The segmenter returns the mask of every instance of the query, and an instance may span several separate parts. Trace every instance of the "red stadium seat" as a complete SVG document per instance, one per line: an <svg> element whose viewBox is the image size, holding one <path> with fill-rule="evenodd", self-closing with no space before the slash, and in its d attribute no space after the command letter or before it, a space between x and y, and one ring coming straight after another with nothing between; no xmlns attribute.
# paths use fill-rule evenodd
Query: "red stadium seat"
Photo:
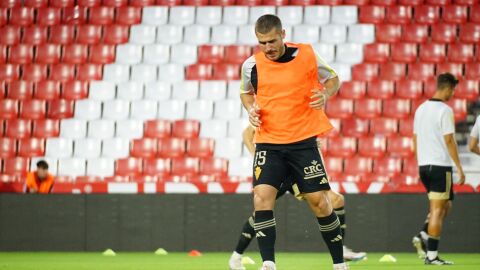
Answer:
<svg viewBox="0 0 480 270"><path fill-rule="evenodd" d="M89 15L88 20L89 24L100 25L105 25L113 23L114 19L114 15L115 9L112 7L103 6L99 6L97 7L93 7L89 8Z"/></svg>
<svg viewBox="0 0 480 270"><path fill-rule="evenodd" d="M399 80L396 84L396 97L400 98L411 99L417 99L422 97L423 93L423 85L422 81L412 80Z"/></svg>
<svg viewBox="0 0 480 270"><path fill-rule="evenodd" d="M144 162L144 169L143 174L146 175L158 176L162 178L166 177L170 175L171 169L171 160L169 159L153 158L151 159L145 159Z"/></svg>
<svg viewBox="0 0 480 270"><path fill-rule="evenodd" d="M355 155L357 151L357 142L356 138L352 137L336 137L332 138L329 138L328 143L328 149L327 156L330 157L330 156L337 157L349 158Z"/></svg>
<svg viewBox="0 0 480 270"><path fill-rule="evenodd" d="M365 81L370 81L378 77L379 73L379 69L378 64L370 63L361 63L363 64L358 64L352 67L352 80Z"/></svg>
<svg viewBox="0 0 480 270"><path fill-rule="evenodd" d="M452 1L450 0L426 0L426 3L424 4L433 5L442 6L451 4Z"/></svg>
<svg viewBox="0 0 480 270"><path fill-rule="evenodd" d="M146 158L152 158L156 157L157 153L157 141L156 139L148 138L144 138L140 139L134 139L131 144L130 153L131 157Z"/></svg>
<svg viewBox="0 0 480 270"><path fill-rule="evenodd" d="M467 112L467 101L464 99L452 99L447 103L453 110L456 123L457 122L461 121L465 121L468 113Z"/></svg>
<svg viewBox="0 0 480 270"><path fill-rule="evenodd" d="M369 129L369 122L367 119L351 118L350 119L346 119L342 121L342 134L345 136L360 137L364 136L368 133Z"/></svg>
<svg viewBox="0 0 480 270"><path fill-rule="evenodd" d="M68 45L65 45L63 48L62 58L62 62L72 64L77 64L84 63L87 61L88 53L88 46L83 44L72 44Z"/></svg>
<svg viewBox="0 0 480 270"><path fill-rule="evenodd" d="M207 6L209 1L207 0L183 0L182 5L189 6Z"/></svg>
<svg viewBox="0 0 480 270"><path fill-rule="evenodd" d="M40 81L35 84L35 88L34 97L36 99L45 100L49 100L58 99L60 96L60 83L56 81Z"/></svg>
<svg viewBox="0 0 480 270"><path fill-rule="evenodd" d="M479 2L477 1L479 0L454 0L454 3L458 5L473 5Z"/></svg>
<svg viewBox="0 0 480 270"><path fill-rule="evenodd" d="M410 100L404 99L391 99L387 100L383 100L383 115L386 117L401 119L408 117L410 113Z"/></svg>
<svg viewBox="0 0 480 270"><path fill-rule="evenodd" d="M326 170L328 176L330 181L334 180L335 182L335 176L343 172L343 158L339 157L328 156L324 158L324 163Z"/></svg>
<svg viewBox="0 0 480 270"><path fill-rule="evenodd" d="M387 23L398 24L407 24L411 22L412 18L412 7L408 6L394 5L396 6L391 6L387 7L386 20Z"/></svg>
<svg viewBox="0 0 480 270"><path fill-rule="evenodd" d="M358 18L360 23L369 23L376 24L381 23L384 21L385 17L385 7L381 6L371 5L367 5L369 6L361 6L359 9L359 18Z"/></svg>
<svg viewBox="0 0 480 270"><path fill-rule="evenodd" d="M167 138L171 136L172 130L172 124L170 121L166 120L148 120L150 121L146 121L144 131L144 136L150 138Z"/></svg>
<svg viewBox="0 0 480 270"><path fill-rule="evenodd" d="M45 138L54 137L58 137L60 133L60 122L59 120L47 119L41 119L33 122L33 128L32 137Z"/></svg>
<svg viewBox="0 0 480 270"><path fill-rule="evenodd" d="M57 119L71 118L74 114L74 101L70 100L60 99L56 99L58 100L49 101L47 114L48 118Z"/></svg>
<svg viewBox="0 0 480 270"><path fill-rule="evenodd" d="M19 79L20 70L18 65L10 64L0 64L0 82L8 82Z"/></svg>
<svg viewBox="0 0 480 270"><path fill-rule="evenodd" d="M130 6L141 7L151 6L155 4L155 0L130 0Z"/></svg>
<svg viewBox="0 0 480 270"><path fill-rule="evenodd" d="M18 45L11 46L9 49L9 57L8 62L14 64L27 64L32 62L33 58L33 46L29 44L16 44Z"/></svg>
<svg viewBox="0 0 480 270"><path fill-rule="evenodd" d="M181 138L163 138L158 141L158 155L161 157L181 157L185 155L186 149L186 140Z"/></svg>
<svg viewBox="0 0 480 270"><path fill-rule="evenodd" d="M98 45L93 45L90 47L89 62L95 63L98 64L104 64L113 63L115 60L115 47L114 45L106 44L96 44Z"/></svg>
<svg viewBox="0 0 480 270"><path fill-rule="evenodd" d="M22 42L28 44L36 45L45 43L47 41L48 37L48 28L45 26L36 25L32 25L24 28Z"/></svg>
<svg viewBox="0 0 480 270"><path fill-rule="evenodd" d="M457 86L454 92L454 97L456 98L465 99L469 101L474 102L479 99L479 94L480 89L478 80L462 80Z"/></svg>
<svg viewBox="0 0 480 270"><path fill-rule="evenodd" d="M46 80L48 72L48 70L47 65L43 64L27 64L22 67L22 79L25 80L29 81L38 82L44 80Z"/></svg>
<svg viewBox="0 0 480 270"><path fill-rule="evenodd" d="M205 63L210 64L219 63L223 61L224 61L224 47L219 45L203 45L198 48L198 62L201 63Z"/></svg>
<svg viewBox="0 0 480 270"><path fill-rule="evenodd" d="M54 25L50 27L50 33L49 40L51 43L60 44L64 45L73 43L73 42L75 38L75 26L73 25Z"/></svg>
<svg viewBox="0 0 480 270"><path fill-rule="evenodd" d="M0 7L5 8L10 8L15 7L22 6L22 0L3 0L5 1L0 1Z"/></svg>
<svg viewBox="0 0 480 270"><path fill-rule="evenodd" d="M13 7L10 11L10 13L9 24L21 26L27 26L33 24L34 20L35 9L34 8L26 7Z"/></svg>
<svg viewBox="0 0 480 270"><path fill-rule="evenodd" d="M339 119L333 118L329 118L330 122L333 126L334 128L325 134L326 136L326 137L330 138L334 137L339 136L341 128L341 120Z"/></svg>
<svg viewBox="0 0 480 270"><path fill-rule="evenodd" d="M73 7L75 4L75 0L49 0L50 6L55 7L65 8L66 7Z"/></svg>
<svg viewBox="0 0 480 270"><path fill-rule="evenodd" d="M368 96L375 99L385 99L393 97L395 89L395 85L393 81L384 80L378 79L376 79L369 82L368 81L367 92Z"/></svg>
<svg viewBox="0 0 480 270"><path fill-rule="evenodd" d="M240 66L236 64L235 64L219 63L221 64L217 64L213 65L213 77L211 77L215 80L240 80Z"/></svg>
<svg viewBox="0 0 480 270"><path fill-rule="evenodd" d="M192 157L177 157L172 159L172 175L183 176L191 177L194 176L198 175L198 174L200 170L200 163L198 158Z"/></svg>
<svg viewBox="0 0 480 270"><path fill-rule="evenodd" d="M452 5L442 6L442 18L444 22L458 24L462 24L466 22L467 21L468 13L468 6Z"/></svg>
<svg viewBox="0 0 480 270"><path fill-rule="evenodd" d="M413 148L413 139L410 137L403 137L400 136L396 137L392 137L388 138L387 149L387 150L390 154L391 157L409 157L413 156L414 153Z"/></svg>
<svg viewBox="0 0 480 270"><path fill-rule="evenodd" d="M202 158L207 157L213 157L215 145L215 143L214 139L206 138L192 138L187 140L187 149L186 147L187 155L189 156Z"/></svg>
<svg viewBox="0 0 480 270"><path fill-rule="evenodd" d="M413 118L408 118L404 119L403 118L400 122L399 120L399 135L401 136L405 136L409 137L413 136ZM414 111L413 109L412 111Z"/></svg>
<svg viewBox="0 0 480 270"><path fill-rule="evenodd" d="M84 99L88 97L88 82L86 81L71 81L67 82L62 83L62 98L67 100L71 100Z"/></svg>
<svg viewBox="0 0 480 270"><path fill-rule="evenodd" d="M29 162L28 158L16 157L8 158L4 159L4 166L3 173L9 175L15 175L21 177L25 177L28 171L29 167Z"/></svg>
<svg viewBox="0 0 480 270"><path fill-rule="evenodd" d="M263 0L262 3L263 5L278 6L285 6L289 4L289 0Z"/></svg>
<svg viewBox="0 0 480 270"><path fill-rule="evenodd" d="M60 62L61 54L61 46L56 44L42 44L37 46L36 51L35 58L35 62L43 64L55 64Z"/></svg>
<svg viewBox="0 0 480 270"><path fill-rule="evenodd" d="M366 82L360 81L347 81L342 83L339 93L339 97L340 96L347 99L359 99L364 97L366 92Z"/></svg>
<svg viewBox="0 0 480 270"><path fill-rule="evenodd" d="M172 129L172 133L173 137L184 138L195 138L199 136L200 128L200 122L196 120L178 120L173 123Z"/></svg>
<svg viewBox="0 0 480 270"><path fill-rule="evenodd" d="M470 22L479 23L480 23L480 4L476 3L476 4L470 7Z"/></svg>
<svg viewBox="0 0 480 270"><path fill-rule="evenodd" d="M405 24L407 25L403 25L402 37L402 41L406 42L419 43L423 43L427 41L429 37L429 27L428 25L416 24Z"/></svg>
<svg viewBox="0 0 480 270"><path fill-rule="evenodd" d="M348 5L354 5L358 6L367 5L369 4L370 0L344 0L343 3L343 4Z"/></svg>
<svg viewBox="0 0 480 270"><path fill-rule="evenodd" d="M6 121L5 126L5 137L14 138L28 138L31 136L32 128L32 123L30 120L20 119L10 119Z"/></svg>
<svg viewBox="0 0 480 270"><path fill-rule="evenodd" d="M210 0L209 3L209 5L216 6L230 6L235 5L236 0ZM316 1L312 0L293 0L292 3L295 2L293 5L310 5L308 4L314 5Z"/></svg>
<svg viewBox="0 0 480 270"><path fill-rule="evenodd" d="M138 24L141 22L142 14L142 9L137 7L129 6L125 7L120 7L116 9L115 22L118 24L130 25L134 24Z"/></svg>
<svg viewBox="0 0 480 270"><path fill-rule="evenodd" d="M123 25L119 25L115 24L113 25L108 25L104 26L104 34L103 39L104 43L109 44L122 44L128 42L129 34L129 26Z"/></svg>
<svg viewBox="0 0 480 270"><path fill-rule="evenodd" d="M102 3L104 6L115 7L120 7L127 6L129 1L130 0L103 0Z"/></svg>
<svg viewBox="0 0 480 270"><path fill-rule="evenodd" d="M6 83L4 82L0 82L0 100L3 100L5 98L6 94Z"/></svg>
<svg viewBox="0 0 480 270"><path fill-rule="evenodd" d="M396 44L392 44L391 49L392 51L391 56L391 60L396 62L411 63L416 62L417 58L417 45L414 43L394 43Z"/></svg>
<svg viewBox="0 0 480 270"><path fill-rule="evenodd" d="M1 45L0 43L0 63L3 64L6 62L7 58L7 50L8 46L4 45Z"/></svg>
<svg viewBox="0 0 480 270"><path fill-rule="evenodd" d="M418 63L409 64L408 67L408 75L409 79L414 80L424 80L435 77L435 66L434 64L418 62Z"/></svg>
<svg viewBox="0 0 480 270"><path fill-rule="evenodd" d="M24 0L24 5L28 7L32 7L37 8L44 7L48 6L48 0Z"/></svg>
<svg viewBox="0 0 480 270"><path fill-rule="evenodd" d="M433 42L444 43L450 43L456 41L457 37L457 26L454 24L439 23L437 24L432 25L431 39Z"/></svg>
<svg viewBox="0 0 480 270"><path fill-rule="evenodd" d="M434 24L438 22L440 18L440 7L438 6L422 5L415 7L414 18L415 22L422 24Z"/></svg>
<svg viewBox="0 0 480 270"><path fill-rule="evenodd" d="M60 8L50 7L44 7L37 9L36 22L36 24L38 24L46 26L56 25L60 24L61 20L61 10Z"/></svg>
<svg viewBox="0 0 480 270"><path fill-rule="evenodd" d="M44 156L45 154L45 141L44 139L36 138L27 138L25 139L20 139L18 143L18 155L22 157L35 157Z"/></svg>
<svg viewBox="0 0 480 270"><path fill-rule="evenodd" d="M1 8L0 6L0 27L6 25L8 20L8 9L4 8Z"/></svg>
<svg viewBox="0 0 480 270"><path fill-rule="evenodd" d="M237 0L236 3L236 5L247 6L258 6L262 4L262 0ZM342 0L329 0L332 1L344 1ZM173 0L168 0L171 1L175 1ZM325 1L323 0L318 0L321 1ZM319 4L318 2L317 0L317 4ZM324 0L326 1L328 0Z"/></svg>
<svg viewBox="0 0 480 270"><path fill-rule="evenodd" d="M82 81L86 81L101 80L103 75L103 66L102 64L84 63L86 64L81 64L77 66L77 72L76 79Z"/></svg>
<svg viewBox="0 0 480 270"><path fill-rule="evenodd" d="M19 110L18 106L18 102L17 100L7 99L0 99L0 119L13 119L18 117Z"/></svg>
<svg viewBox="0 0 480 270"><path fill-rule="evenodd" d="M238 64L242 64L247 58L251 56L252 52L252 50L250 46L244 45L228 45L230 46L225 46L224 51L225 49L225 57L224 61L227 63Z"/></svg>
<svg viewBox="0 0 480 270"><path fill-rule="evenodd" d="M370 134L377 135L387 136L391 136L397 133L398 131L398 122L396 119L386 118L376 118L370 120Z"/></svg>
<svg viewBox="0 0 480 270"><path fill-rule="evenodd" d="M393 43L396 42L400 41L402 34L402 28L400 25L391 23L393 24L380 24L376 25L376 38L377 42Z"/></svg>
<svg viewBox="0 0 480 270"><path fill-rule="evenodd" d="M71 64L61 63L59 64L54 64L50 66L50 70L49 79L62 82L69 81L73 80L75 77L75 65Z"/></svg>
<svg viewBox="0 0 480 270"><path fill-rule="evenodd" d="M78 43L85 44L96 44L100 42L102 35L102 27L99 25L88 24L84 25L79 25L77 29L77 33L76 40Z"/></svg>
<svg viewBox="0 0 480 270"><path fill-rule="evenodd" d="M124 158L122 159L118 159L116 162L115 171L115 175L122 176L126 176L130 177L137 176L141 175L143 170L142 159L138 158Z"/></svg>
<svg viewBox="0 0 480 270"><path fill-rule="evenodd" d="M15 139L10 138L0 137L0 158L4 158L15 157L17 152L17 144Z"/></svg>
<svg viewBox="0 0 480 270"><path fill-rule="evenodd" d="M475 79L473 80L480 78L480 63L476 62L472 62L474 63L466 63L465 66L465 77L468 79Z"/></svg>
<svg viewBox="0 0 480 270"><path fill-rule="evenodd" d="M21 102L20 107L20 117L26 119L30 119L35 120L40 119L44 119L46 115L46 102L43 100L39 100L34 99L30 100L26 100Z"/></svg>
<svg viewBox="0 0 480 270"><path fill-rule="evenodd" d="M375 118L380 116L382 111L382 101L377 99L360 99L355 101L355 114L356 116L364 119Z"/></svg>
<svg viewBox="0 0 480 270"><path fill-rule="evenodd" d="M448 72L456 76L457 77L462 77L463 75L463 64L459 63L438 63L436 66L436 71L437 75Z"/></svg>
<svg viewBox="0 0 480 270"><path fill-rule="evenodd" d="M388 62L390 63L385 63L380 66L380 78L387 80L400 80L405 78L407 73L406 72L406 64L402 63Z"/></svg>
<svg viewBox="0 0 480 270"><path fill-rule="evenodd" d="M0 36L0 44L10 45L14 45L20 43L21 35L21 27L19 26L11 25L7 25L0 28L0 32L2 33Z"/></svg>
<svg viewBox="0 0 480 270"><path fill-rule="evenodd" d="M22 100L31 99L33 95L33 83L28 81L13 81L8 84L8 89L7 98L13 99L16 100Z"/></svg>
<svg viewBox="0 0 480 270"><path fill-rule="evenodd" d="M386 148L386 141L385 137L380 137L374 136L372 137L367 137L359 139L358 146L358 151L359 155L367 157L378 158L384 156Z"/></svg>
<svg viewBox="0 0 480 270"><path fill-rule="evenodd" d="M469 44L457 43L456 44L452 44L448 46L448 58L449 62L455 62L459 63L470 62L474 61L474 48L473 44Z"/></svg>
<svg viewBox="0 0 480 270"><path fill-rule="evenodd" d="M363 157L359 156L355 156L355 157L347 159L345 159L344 172L346 174L354 175L360 179L358 180L362 180L365 179L365 176L372 172L373 163L371 158Z"/></svg>
<svg viewBox="0 0 480 270"><path fill-rule="evenodd" d="M436 90L436 78L432 78L434 77L431 78L424 82L424 97L427 98L431 98L434 94Z"/></svg>
<svg viewBox="0 0 480 270"><path fill-rule="evenodd" d="M228 161L227 159L211 157L206 157L208 158L204 158L200 159L200 174L204 175L208 175L218 177L226 177L228 174Z"/></svg>
<svg viewBox="0 0 480 270"><path fill-rule="evenodd" d="M364 47L364 62L382 63L386 62L389 60L390 52L390 48L389 44L383 43L374 43L370 44L366 44Z"/></svg>
<svg viewBox="0 0 480 270"><path fill-rule="evenodd" d="M374 160L373 171L373 173L374 177L378 179L378 178L382 179L382 178L388 181L389 180L393 177L401 173L402 167L402 160L398 158L392 157L384 157Z"/></svg>
<svg viewBox="0 0 480 270"><path fill-rule="evenodd" d="M353 106L353 101L349 99L336 98L328 101L326 105L326 109L325 111L328 116L331 117L337 118L344 119L352 117L354 111Z"/></svg>
<svg viewBox="0 0 480 270"><path fill-rule="evenodd" d="M84 7L97 7L102 5L102 0L77 0L77 5Z"/></svg>
<svg viewBox="0 0 480 270"><path fill-rule="evenodd" d="M195 65L191 65L186 68L186 74L185 76L187 80L207 80L212 78L213 73L213 69L211 65L209 64L193 64Z"/></svg>
<svg viewBox="0 0 480 270"><path fill-rule="evenodd" d="M421 44L420 47L420 60L424 62L435 63L437 63L444 62L446 58L446 48L444 44L434 43L430 43L426 44Z"/></svg>

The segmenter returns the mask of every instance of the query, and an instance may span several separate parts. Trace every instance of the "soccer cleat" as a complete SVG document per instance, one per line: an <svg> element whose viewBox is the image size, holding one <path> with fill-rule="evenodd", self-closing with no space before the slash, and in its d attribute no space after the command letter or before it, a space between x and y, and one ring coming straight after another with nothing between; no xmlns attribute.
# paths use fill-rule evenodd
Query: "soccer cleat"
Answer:
<svg viewBox="0 0 480 270"><path fill-rule="evenodd" d="M348 267L346 263L341 263L343 264L334 264L333 266L333 270L348 270Z"/></svg>
<svg viewBox="0 0 480 270"><path fill-rule="evenodd" d="M276 267L274 262L270 261L265 261L260 269L261 270L276 270Z"/></svg>
<svg viewBox="0 0 480 270"><path fill-rule="evenodd" d="M240 254L233 252L229 260L229 264L230 270L246 270L246 269L242 264L242 258Z"/></svg>
<svg viewBox="0 0 480 270"><path fill-rule="evenodd" d="M437 256L435 259L431 260L426 257L424 262L425 262L426 265L451 265L455 264L451 261L446 261L441 259Z"/></svg>
<svg viewBox="0 0 480 270"><path fill-rule="evenodd" d="M415 235L412 240L412 243L417 252L419 258L421 259L425 259L426 257L426 245L422 238Z"/></svg>
<svg viewBox="0 0 480 270"><path fill-rule="evenodd" d="M343 246L343 256L346 261L358 261L363 259L366 257L366 253L364 252L355 252L347 247L345 246Z"/></svg>

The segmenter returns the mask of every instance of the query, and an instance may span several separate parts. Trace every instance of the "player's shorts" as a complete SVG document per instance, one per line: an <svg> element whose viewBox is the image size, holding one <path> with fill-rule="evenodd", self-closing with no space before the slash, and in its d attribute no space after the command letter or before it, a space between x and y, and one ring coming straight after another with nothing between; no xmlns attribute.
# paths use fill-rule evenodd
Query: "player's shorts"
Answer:
<svg viewBox="0 0 480 270"><path fill-rule="evenodd" d="M420 178L422 182L428 193L428 198L431 200L453 200L454 198L452 179L452 166L444 166L426 165L424 166L419 166Z"/></svg>
<svg viewBox="0 0 480 270"><path fill-rule="evenodd" d="M271 147L271 145L263 144L257 144L256 149L253 167L253 185L266 184L274 187L278 190L280 190L283 182L287 179L292 179L293 184L297 185L299 193L310 193L325 190L330 190L330 188L324 165L323 160L316 144L315 137L313 140L307 141L298 147L292 147L289 145Z"/></svg>

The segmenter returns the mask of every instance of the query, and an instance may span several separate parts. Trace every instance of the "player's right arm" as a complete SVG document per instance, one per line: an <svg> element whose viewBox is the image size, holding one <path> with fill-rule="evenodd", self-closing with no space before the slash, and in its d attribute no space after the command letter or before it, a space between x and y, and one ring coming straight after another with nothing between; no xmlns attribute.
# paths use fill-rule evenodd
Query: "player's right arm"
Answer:
<svg viewBox="0 0 480 270"><path fill-rule="evenodd" d="M458 183L462 185L465 181L465 175L459 159L458 150L457 144L455 138L455 133L454 116L452 110L448 110L447 112L443 113L441 121L442 131L444 138L449 154L455 165L457 169L460 178Z"/></svg>
<svg viewBox="0 0 480 270"><path fill-rule="evenodd" d="M254 142L255 129L251 126L249 126L245 128L242 134L243 142L251 154L254 155L255 151L255 146L253 140Z"/></svg>
<svg viewBox="0 0 480 270"><path fill-rule="evenodd" d="M470 151L478 155L480 155L479 139L480 133L480 117L479 115L472 129L470 136L469 143L468 147Z"/></svg>
<svg viewBox="0 0 480 270"><path fill-rule="evenodd" d="M256 63L254 56L251 56L243 63L241 72L240 93L241 102L249 115L249 120L251 124L255 127L259 127L261 123L260 118L260 110L255 102L254 89L251 80L252 74L252 70Z"/></svg>

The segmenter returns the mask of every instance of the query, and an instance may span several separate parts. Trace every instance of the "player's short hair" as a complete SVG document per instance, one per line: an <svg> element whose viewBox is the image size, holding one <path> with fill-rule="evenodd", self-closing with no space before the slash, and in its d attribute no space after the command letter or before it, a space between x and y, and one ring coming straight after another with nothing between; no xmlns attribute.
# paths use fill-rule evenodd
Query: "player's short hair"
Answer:
<svg viewBox="0 0 480 270"><path fill-rule="evenodd" d="M283 31L282 30L282 24L280 18L275 15L270 14L266 14L258 18L255 24L255 32L262 34L266 34L270 32L274 28L279 32Z"/></svg>
<svg viewBox="0 0 480 270"><path fill-rule="evenodd" d="M449 73L441 73L437 78L437 89L441 89L448 88L454 89L455 87L458 83L459 82L453 74Z"/></svg>
<svg viewBox="0 0 480 270"><path fill-rule="evenodd" d="M47 162L45 160L41 160L36 163L37 168L48 170L49 167Z"/></svg>

